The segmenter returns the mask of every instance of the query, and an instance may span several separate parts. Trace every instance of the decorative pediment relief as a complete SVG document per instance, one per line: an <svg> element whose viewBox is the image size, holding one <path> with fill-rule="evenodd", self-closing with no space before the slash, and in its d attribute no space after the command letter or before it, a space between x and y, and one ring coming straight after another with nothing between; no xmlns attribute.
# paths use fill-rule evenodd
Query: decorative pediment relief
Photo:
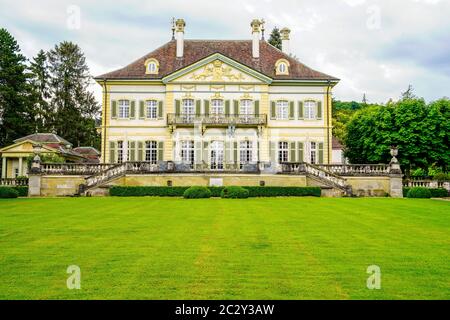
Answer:
<svg viewBox="0 0 450 320"><path fill-rule="evenodd" d="M178 71L170 75L163 79L163 82L184 83L186 84L199 83L225 84L226 83L249 84L270 83L271 79L255 70L243 65L220 54L215 54L188 67Z"/></svg>

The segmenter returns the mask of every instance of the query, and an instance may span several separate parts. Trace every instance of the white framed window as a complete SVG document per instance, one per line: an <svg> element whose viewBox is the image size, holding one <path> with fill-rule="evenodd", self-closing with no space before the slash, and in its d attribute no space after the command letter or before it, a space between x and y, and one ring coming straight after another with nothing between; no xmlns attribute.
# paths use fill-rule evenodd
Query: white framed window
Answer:
<svg viewBox="0 0 450 320"><path fill-rule="evenodd" d="M287 120L289 116L288 114L289 112L289 106L288 101L277 101L277 105L276 114L278 120Z"/></svg>
<svg viewBox="0 0 450 320"><path fill-rule="evenodd" d="M283 63L280 63L278 67L279 71L279 73L283 73L281 74L287 73L287 67L286 63L282 62Z"/></svg>
<svg viewBox="0 0 450 320"><path fill-rule="evenodd" d="M118 163L122 163L124 160L124 145L123 141L118 141L117 144L117 161Z"/></svg>
<svg viewBox="0 0 450 320"><path fill-rule="evenodd" d="M314 101L305 101L304 104L304 118L307 119L315 119L316 117L316 102Z"/></svg>
<svg viewBox="0 0 450 320"><path fill-rule="evenodd" d="M278 161L279 163L288 162L289 156L289 147L288 142L279 142L278 145Z"/></svg>
<svg viewBox="0 0 450 320"><path fill-rule="evenodd" d="M245 140L240 142L240 167L242 170L243 165L252 162L253 156L253 145L252 141Z"/></svg>
<svg viewBox="0 0 450 320"><path fill-rule="evenodd" d="M195 111L194 110L194 100L192 99L183 99L182 102L182 114L186 121L191 121L193 120Z"/></svg>
<svg viewBox="0 0 450 320"><path fill-rule="evenodd" d="M315 142L310 142L310 163L312 164L316 164L317 162L317 143Z"/></svg>
<svg viewBox="0 0 450 320"><path fill-rule="evenodd" d="M129 118L130 102L129 100L119 100L119 118Z"/></svg>
<svg viewBox="0 0 450 320"><path fill-rule="evenodd" d="M211 169L219 170L223 170L224 166L223 161L224 163L224 142L222 141L213 141L210 146L210 163Z"/></svg>
<svg viewBox="0 0 450 320"><path fill-rule="evenodd" d="M181 141L181 159L183 163L185 163L189 164L192 169L195 159L194 141Z"/></svg>
<svg viewBox="0 0 450 320"><path fill-rule="evenodd" d="M150 100L146 102L146 106L147 118L151 119L155 119L157 118L157 114L158 102L155 100Z"/></svg>
<svg viewBox="0 0 450 320"><path fill-rule="evenodd" d="M249 99L244 99L240 101L240 115L244 116L248 116L253 115L253 101Z"/></svg>
<svg viewBox="0 0 450 320"><path fill-rule="evenodd" d="M157 69L157 64L155 62L152 62L148 63L148 72L153 74L156 73L157 73L158 67Z"/></svg>
<svg viewBox="0 0 450 320"><path fill-rule="evenodd" d="M157 162L157 141L146 141L145 144L145 161L154 164L158 163Z"/></svg>
<svg viewBox="0 0 450 320"><path fill-rule="evenodd" d="M224 113L224 101L221 99L215 99L211 100L211 114L214 115L223 115Z"/></svg>

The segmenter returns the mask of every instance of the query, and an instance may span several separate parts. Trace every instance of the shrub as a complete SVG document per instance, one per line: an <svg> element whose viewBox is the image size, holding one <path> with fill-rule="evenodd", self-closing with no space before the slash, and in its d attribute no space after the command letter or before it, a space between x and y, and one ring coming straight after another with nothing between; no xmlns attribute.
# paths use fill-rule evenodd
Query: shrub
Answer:
<svg viewBox="0 0 450 320"><path fill-rule="evenodd" d="M17 198L19 195L18 191L13 188L9 187L0 187L0 198Z"/></svg>
<svg viewBox="0 0 450 320"><path fill-rule="evenodd" d="M28 186L17 186L13 188L18 192L18 196L21 197L27 197L28 195Z"/></svg>
<svg viewBox="0 0 450 320"><path fill-rule="evenodd" d="M226 187L222 190L221 195L222 198L241 199L245 199L249 197L249 192L248 190L238 186L228 186L230 187Z"/></svg>
<svg viewBox="0 0 450 320"><path fill-rule="evenodd" d="M210 198L211 196L211 191L206 187L198 186L194 186L189 188L183 193L183 197L186 199L199 199Z"/></svg>
<svg viewBox="0 0 450 320"><path fill-rule="evenodd" d="M224 188L225 187L208 187L208 188L211 192L211 197L221 197L221 193Z"/></svg>
<svg viewBox="0 0 450 320"><path fill-rule="evenodd" d="M431 193L431 197L436 198L441 198L448 197L449 195L448 191L446 189L442 188L431 188L433 189L429 189Z"/></svg>
<svg viewBox="0 0 450 320"><path fill-rule="evenodd" d="M433 176L433 180L440 181L450 181L450 175L442 172L438 173Z"/></svg>
<svg viewBox="0 0 450 320"><path fill-rule="evenodd" d="M403 187L403 197L407 197L407 195L409 191L411 188L412 187Z"/></svg>
<svg viewBox="0 0 450 320"><path fill-rule="evenodd" d="M421 187L413 187L408 191L407 196L409 198L431 198L431 193L430 189L425 188Z"/></svg>
<svg viewBox="0 0 450 320"><path fill-rule="evenodd" d="M308 196L321 197L321 187L264 187L245 187L249 192L249 197L299 197Z"/></svg>

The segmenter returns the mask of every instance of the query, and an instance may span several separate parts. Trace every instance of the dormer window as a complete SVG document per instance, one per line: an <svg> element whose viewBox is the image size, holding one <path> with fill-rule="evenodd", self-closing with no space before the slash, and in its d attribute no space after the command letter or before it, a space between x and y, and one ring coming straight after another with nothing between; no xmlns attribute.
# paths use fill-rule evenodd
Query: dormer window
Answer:
<svg viewBox="0 0 450 320"><path fill-rule="evenodd" d="M288 61L285 59L281 59L276 62L275 67L276 75L289 75L289 68L290 66L289 61Z"/></svg>
<svg viewBox="0 0 450 320"><path fill-rule="evenodd" d="M158 74L159 72L159 63L156 59L152 58L147 60L146 60L145 64L146 68L146 74Z"/></svg>

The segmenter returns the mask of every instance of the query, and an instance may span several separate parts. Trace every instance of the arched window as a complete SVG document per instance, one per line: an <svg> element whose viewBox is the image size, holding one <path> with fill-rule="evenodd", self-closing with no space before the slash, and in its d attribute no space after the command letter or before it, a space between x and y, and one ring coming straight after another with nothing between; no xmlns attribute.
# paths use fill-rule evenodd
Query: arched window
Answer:
<svg viewBox="0 0 450 320"><path fill-rule="evenodd" d="M276 76L277 75L289 75L289 69L290 65L288 60L284 59L280 59L276 62L275 67Z"/></svg>
<svg viewBox="0 0 450 320"><path fill-rule="evenodd" d="M145 61L146 70L146 74L158 74L159 72L159 63L156 59L152 58Z"/></svg>
<svg viewBox="0 0 450 320"><path fill-rule="evenodd" d="M289 116L289 110L288 101L277 101L276 118L279 120L287 120Z"/></svg>

